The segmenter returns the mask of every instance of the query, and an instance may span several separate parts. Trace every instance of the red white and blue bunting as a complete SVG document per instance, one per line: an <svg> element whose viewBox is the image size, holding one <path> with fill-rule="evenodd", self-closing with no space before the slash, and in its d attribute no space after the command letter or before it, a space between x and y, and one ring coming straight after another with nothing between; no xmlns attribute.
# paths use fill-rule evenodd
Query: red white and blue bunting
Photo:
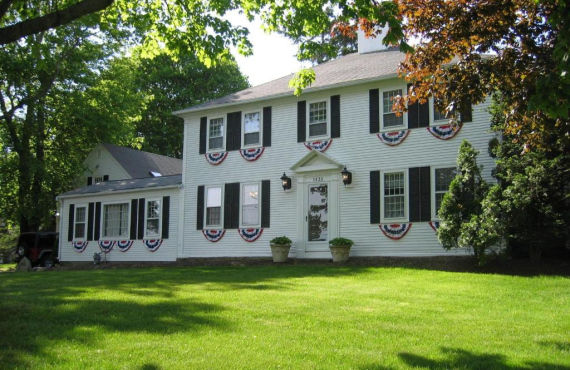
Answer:
<svg viewBox="0 0 570 370"><path fill-rule="evenodd" d="M377 134L377 136L381 142L382 142L387 145L391 146L395 146L400 144L407 138L410 133L410 130L401 130L397 131L385 132Z"/></svg>
<svg viewBox="0 0 570 370"><path fill-rule="evenodd" d="M133 240L120 240L115 243L121 252L126 252L130 249L134 242Z"/></svg>
<svg viewBox="0 0 570 370"><path fill-rule="evenodd" d="M435 137L441 140L448 140L452 138L457 135L460 130L462 126L461 125L443 124L445 125L433 126L427 127L427 130Z"/></svg>
<svg viewBox="0 0 570 370"><path fill-rule="evenodd" d="M240 152L241 156L247 161L255 161L261 157L261 156L264 152L265 148L261 147L262 148L241 149Z"/></svg>
<svg viewBox="0 0 570 370"><path fill-rule="evenodd" d="M220 152L218 153L207 153L206 152L205 157L208 162L209 163L213 165L218 165L222 163L226 158L228 156L228 152Z"/></svg>
<svg viewBox="0 0 570 370"><path fill-rule="evenodd" d="M263 233L263 229L261 228L242 228L238 229L239 234L242 238L244 240L248 242L253 242L257 240L261 235Z"/></svg>
<svg viewBox="0 0 570 370"><path fill-rule="evenodd" d="M222 239L225 233L225 230L221 229L204 229L206 230L202 230L202 232L205 238L211 242L217 242Z"/></svg>
<svg viewBox="0 0 570 370"><path fill-rule="evenodd" d="M102 252L103 252L106 254L110 252L113 248L116 242L117 241L107 240L99 240L98 244Z"/></svg>
<svg viewBox="0 0 570 370"><path fill-rule="evenodd" d="M143 240L143 244L148 248L150 252L155 252L161 245L163 240L161 239L146 239L148 240Z"/></svg>
<svg viewBox="0 0 570 370"><path fill-rule="evenodd" d="M430 221L429 224L432 229L437 233L437 229L438 230L440 226L440 222L438 221Z"/></svg>
<svg viewBox="0 0 570 370"><path fill-rule="evenodd" d="M327 140L321 140L309 142L305 142L304 144L307 149L312 150L316 150L320 152L324 152L329 148L332 143L333 139L329 139Z"/></svg>
<svg viewBox="0 0 570 370"><path fill-rule="evenodd" d="M410 229L412 225L411 223L403 223L401 224L380 224L379 226L383 234L387 237L394 240L398 240L404 237Z"/></svg>
<svg viewBox="0 0 570 370"><path fill-rule="evenodd" d="M85 250L88 244L88 241L73 241L72 243L73 247L76 252L81 253Z"/></svg>

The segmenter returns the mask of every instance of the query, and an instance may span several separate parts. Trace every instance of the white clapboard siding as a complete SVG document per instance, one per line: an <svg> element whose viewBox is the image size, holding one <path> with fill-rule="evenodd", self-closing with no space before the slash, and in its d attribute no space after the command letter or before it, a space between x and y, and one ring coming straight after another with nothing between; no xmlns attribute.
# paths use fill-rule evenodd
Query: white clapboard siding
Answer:
<svg viewBox="0 0 570 370"><path fill-rule="evenodd" d="M353 184L347 187L339 184L339 235L354 240L355 244L351 252L352 256L428 256L452 254L465 254L464 249L448 252L441 247L428 223L414 223L407 235L399 241L390 240L382 234L377 225L370 224L369 193L369 172L374 170L397 169L426 166L454 165L460 144L467 138L480 153L478 161L483 167L484 178L492 182L491 171L494 164L487 151L488 142L493 136L489 130L489 102L473 107L473 121L464 125L458 135L451 140L443 141L435 138L424 128L413 129L407 139L400 146L390 147L380 142L375 134L369 134L369 89L397 87L405 90L405 84L395 79L386 81L305 94L299 98L289 97L252 104L238 105L221 109L188 114L185 118L184 155L184 224L178 258L235 256L246 257L270 256L269 240L277 236L286 235L295 240L297 234L297 187L294 174L289 168L309 152L302 143L297 143L297 101L304 100L308 102L340 94L341 137L335 139L325 155L346 166L353 173ZM249 243L241 239L236 230L227 230L225 236L217 243L208 242L196 227L197 185L221 185L232 182L262 181L271 180L271 224L257 241ZM272 106L272 145L266 149L261 158L254 162L246 162L237 151L230 152L226 160L218 166L211 166L199 152L200 117L226 116L228 112L259 110L266 106ZM292 190L285 192L281 189L280 177L284 171L293 178ZM329 252L312 254L305 257L330 258ZM296 255L293 247L291 255Z"/></svg>
<svg viewBox="0 0 570 370"><path fill-rule="evenodd" d="M76 252L68 238L69 204L87 205L91 202L124 202L129 203L129 218L131 199L139 198L152 199L160 199L164 196L170 196L169 223L169 238L164 240L159 248L154 252L150 252L141 240L135 240L131 248L125 252L121 252L116 245L111 252L106 255L107 261L114 262L161 261L176 261L177 254L180 203L179 199L180 189L176 188L157 190L141 190L134 192L124 192L116 194L105 194L66 198L60 199L61 205L60 212L61 216L60 229L60 261L65 262L93 261L93 254L101 251L96 240L89 242L85 250L81 253Z"/></svg>

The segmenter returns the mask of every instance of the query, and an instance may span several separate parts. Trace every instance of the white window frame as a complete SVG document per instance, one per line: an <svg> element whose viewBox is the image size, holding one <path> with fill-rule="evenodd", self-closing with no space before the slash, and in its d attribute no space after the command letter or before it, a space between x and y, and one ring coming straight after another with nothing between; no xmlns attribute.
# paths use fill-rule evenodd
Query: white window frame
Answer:
<svg viewBox="0 0 570 370"><path fill-rule="evenodd" d="M439 218L437 214L436 203L436 178L435 173L437 169L441 169L454 168L457 170L457 164L450 164L448 165L439 165L430 167L431 173L430 172L431 183L430 185L431 187L430 191L431 195L431 206L432 214L431 216L433 221L439 221Z"/></svg>
<svg viewBox="0 0 570 370"><path fill-rule="evenodd" d="M75 206L74 213L74 221L72 226L73 228L73 240L82 241L86 240L88 231L87 228L89 216L88 212L88 208L87 204L80 204ZM82 222L85 226L84 231L84 237L77 237L75 233L76 233L76 227L75 227L78 222L77 221L77 212L79 208L85 208L85 220L86 221Z"/></svg>
<svg viewBox="0 0 570 370"><path fill-rule="evenodd" d="M330 97L326 97L328 98L316 99L307 102L306 107L306 141L310 141L323 140L330 138L331 132L331 106ZM322 102L326 102L326 131L327 131L325 135L314 136L310 136L310 108L311 104L321 103Z"/></svg>
<svg viewBox="0 0 570 370"><path fill-rule="evenodd" d="M227 121L224 115L215 115L207 118L207 130L206 137L207 153L216 153L226 151L227 126ZM209 145L210 137L210 125L212 120L216 120L217 119L222 119L223 125L223 134L222 141L223 143L221 148L212 149L211 150Z"/></svg>
<svg viewBox="0 0 570 370"><path fill-rule="evenodd" d="M249 182L240 184L240 203L239 220L240 228L257 228L261 227L261 199L262 195L261 188L261 182ZM243 210L244 200L245 196L244 189L248 185L258 185L258 224L254 225L243 225Z"/></svg>
<svg viewBox="0 0 570 370"><path fill-rule="evenodd" d="M204 201L204 210L203 221L204 229L210 229L223 228L224 220L224 195L225 197L224 190L224 185L211 185L205 186ZM208 189L212 188L221 188L220 220L220 224L216 225L208 225L207 220Z"/></svg>
<svg viewBox="0 0 570 370"><path fill-rule="evenodd" d="M435 100L432 96L429 99L429 112L430 118L429 116L430 122L430 126L437 126L446 124L449 122L449 118L439 119L441 120L435 120ZM438 167L441 168L445 168L443 167Z"/></svg>
<svg viewBox="0 0 570 370"><path fill-rule="evenodd" d="M130 217L131 217L130 213L131 209L130 208L131 206L130 201L115 201L113 202L103 202L101 205L100 233L100 240L116 240L122 238L130 239L130 227L131 221ZM105 220L105 206L110 205L115 205L118 204L127 204L127 224L126 235L122 236L105 236L104 222Z"/></svg>
<svg viewBox="0 0 570 370"><path fill-rule="evenodd" d="M408 116L407 112L402 112L402 125L387 127L384 126L384 114L383 93L397 90L401 90L401 96L407 90L407 86L403 86L392 86L384 89L380 89L379 94L380 128L380 132L387 132L405 129L409 128L408 127ZM393 113L391 112L385 112L388 113Z"/></svg>
<svg viewBox="0 0 570 370"><path fill-rule="evenodd" d="M241 128L241 147L242 149L263 147L263 109L255 109L253 110L245 111L242 113ZM245 114L259 113L260 120L259 133L259 143L251 145L245 145L244 140L245 142Z"/></svg>
<svg viewBox="0 0 570 370"><path fill-rule="evenodd" d="M162 200L159 198L151 198L145 200L145 206L144 227L144 233L145 237L150 238L156 238L160 239L162 231ZM150 202L154 202L154 201L158 202L159 206L158 225L158 231L157 235L149 235L148 232L147 228L148 214L148 203Z"/></svg>
<svg viewBox="0 0 570 370"><path fill-rule="evenodd" d="M409 222L409 184L408 169L397 168L395 169L391 169L385 170L380 172L380 183L381 223L398 223ZM403 172L404 176L404 217L394 218L388 218L384 217L385 202L384 193L384 184L385 180L384 175L392 173L396 173L398 172Z"/></svg>

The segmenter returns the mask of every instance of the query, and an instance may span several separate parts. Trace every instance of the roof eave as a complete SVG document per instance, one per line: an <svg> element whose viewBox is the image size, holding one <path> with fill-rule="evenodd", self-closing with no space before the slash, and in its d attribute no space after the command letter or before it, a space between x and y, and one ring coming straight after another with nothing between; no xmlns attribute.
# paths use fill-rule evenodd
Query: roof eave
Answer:
<svg viewBox="0 0 570 370"><path fill-rule="evenodd" d="M239 105L264 101L285 97L293 96L293 92L291 90L290 92L266 96L258 98L239 101L221 104L212 105L207 107L195 108L189 108L172 112L172 114L183 118L186 114L229 107ZM342 82L340 83L311 88L311 87L304 89L303 93L309 93L321 91L335 88L344 87L389 79L398 77L397 73L394 73L377 77L353 80Z"/></svg>
<svg viewBox="0 0 570 370"><path fill-rule="evenodd" d="M168 185L153 187L148 187L128 189L118 190L110 190L106 191L89 193L75 194L66 195L64 194L56 196L56 201L63 199L75 198L88 197L103 195L115 194L130 193L144 191L149 190L162 190L172 188L182 188L182 184L176 184L172 185Z"/></svg>

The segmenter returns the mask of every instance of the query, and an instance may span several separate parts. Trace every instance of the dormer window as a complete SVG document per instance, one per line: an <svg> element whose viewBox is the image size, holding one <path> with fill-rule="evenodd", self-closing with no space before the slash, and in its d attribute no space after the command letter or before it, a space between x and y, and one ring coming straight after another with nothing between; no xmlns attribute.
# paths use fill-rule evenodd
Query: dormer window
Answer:
<svg viewBox="0 0 570 370"><path fill-rule="evenodd" d="M397 90L383 91L382 100L382 127L385 129L398 128L404 126L403 115L401 112L398 117L393 109L393 106L395 98L402 95L402 89L395 89Z"/></svg>
<svg viewBox="0 0 570 370"><path fill-rule="evenodd" d="M242 147L257 147L261 145L261 114L258 110L257 112L253 112L245 113L243 119L243 132Z"/></svg>
<svg viewBox="0 0 570 370"><path fill-rule="evenodd" d="M327 101L318 101L320 102L309 103L309 114L308 135L309 139L319 137L326 136L328 135L327 124Z"/></svg>
<svg viewBox="0 0 570 370"><path fill-rule="evenodd" d="M224 150L224 118L215 118L214 119L210 119L209 123L208 134L208 151L220 150Z"/></svg>

